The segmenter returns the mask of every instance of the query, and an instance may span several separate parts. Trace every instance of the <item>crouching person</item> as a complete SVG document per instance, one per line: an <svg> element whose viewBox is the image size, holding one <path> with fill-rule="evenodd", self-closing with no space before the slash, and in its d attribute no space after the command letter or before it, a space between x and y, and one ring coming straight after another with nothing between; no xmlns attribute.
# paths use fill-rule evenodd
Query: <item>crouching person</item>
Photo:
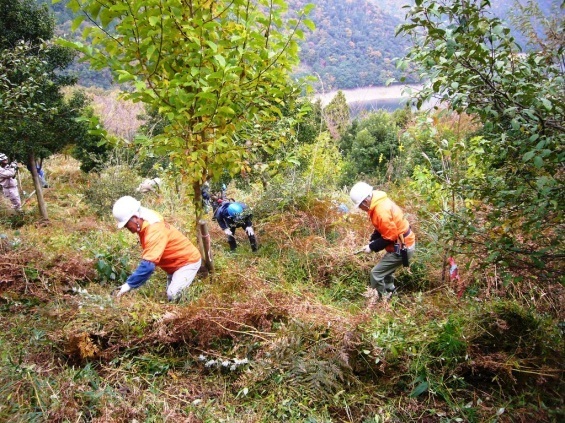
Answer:
<svg viewBox="0 0 565 423"><path fill-rule="evenodd" d="M113 215L117 222L118 228L127 228L131 233L138 234L142 248L142 259L137 268L121 287L119 292L118 297L133 289L140 287L148 280L154 271L156 266L162 268L167 274L167 296L170 301L177 300L182 290L189 287L194 279L201 264L201 257L197 248L180 231L163 221L162 217L154 211L141 206L140 202L133 197L125 196L117 200L113 207Z"/></svg>
<svg viewBox="0 0 565 423"><path fill-rule="evenodd" d="M218 223L220 227L224 231L227 236L228 243L232 251L237 248L237 243L234 236L236 228L243 228L248 236L252 251L257 251L258 247L257 242L252 225L252 214L249 208L244 203L223 201L215 211L214 218Z"/></svg>

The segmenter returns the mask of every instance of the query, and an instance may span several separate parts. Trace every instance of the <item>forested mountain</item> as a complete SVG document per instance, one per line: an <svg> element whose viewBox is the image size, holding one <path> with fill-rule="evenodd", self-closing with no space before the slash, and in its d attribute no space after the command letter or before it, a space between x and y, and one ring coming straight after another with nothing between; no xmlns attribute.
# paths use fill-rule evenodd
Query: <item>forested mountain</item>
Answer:
<svg viewBox="0 0 565 423"><path fill-rule="evenodd" d="M383 85L388 78L400 76L394 65L394 58L402 56L407 45L405 41L395 38L394 31L400 20L384 12L376 3L369 0L352 0L348 1L334 0L289 0L290 9L298 9L309 3L317 5L309 18L316 23L316 31L307 35L301 46L301 66L297 71L298 76L314 75L321 79L325 90L353 88L372 85ZM68 0L52 5L50 0L37 0L48 5L54 11L58 24L59 35L70 34L72 14L66 7ZM96 85L106 87L110 84L109 75L94 74L85 66L79 66L80 81L84 86Z"/></svg>
<svg viewBox="0 0 565 423"><path fill-rule="evenodd" d="M389 78L398 78L402 75L395 65L395 58L403 57L409 45L409 41L395 36L395 29L403 21L406 11L402 6L412 4L412 0L288 0L291 9L298 10L308 3L317 5L309 17L316 25L315 31L307 34L301 45L301 64L297 72L298 76L312 75L320 82L315 84L317 92L380 85L384 85ZM66 8L68 0L52 5L50 0L37 0L48 5L54 11L58 24L59 35L70 34L71 28L72 12ZM86 65L77 65L76 69L80 74L80 84L88 86L95 85L107 88L111 82L109 73L92 72ZM516 0L498 0L491 3L492 12L503 19L507 18ZM542 11L549 14L552 0L537 0ZM523 38L516 34L519 43L524 44ZM406 82L415 82L408 74Z"/></svg>
<svg viewBox="0 0 565 423"><path fill-rule="evenodd" d="M313 0L316 7L310 17L316 23L316 30L307 36L302 44L301 61L302 67L301 72L314 75L323 81L324 89L345 89L384 84L391 77L399 78L400 74L396 68L394 58L402 57L408 45L407 41L395 37L395 28L402 21L379 8L378 3L368 0ZM295 9L308 2L304 0L292 0L289 2Z"/></svg>

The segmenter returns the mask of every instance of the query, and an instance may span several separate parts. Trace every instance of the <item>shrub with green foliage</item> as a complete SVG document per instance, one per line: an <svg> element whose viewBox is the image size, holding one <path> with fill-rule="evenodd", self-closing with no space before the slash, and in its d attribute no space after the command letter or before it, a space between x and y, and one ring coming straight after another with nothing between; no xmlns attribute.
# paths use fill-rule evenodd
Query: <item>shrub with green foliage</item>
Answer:
<svg viewBox="0 0 565 423"><path fill-rule="evenodd" d="M346 157L346 164L343 179L344 183L353 183L360 175L383 178L387 174L389 162L397 155L398 149L398 128L391 114L385 111L380 111L368 115L354 126L355 133L346 135L340 146Z"/></svg>
<svg viewBox="0 0 565 423"><path fill-rule="evenodd" d="M543 21L539 35L529 40L538 47L526 53L521 53L507 27L489 13L491 1L469 2L438 2L431 0L418 0L408 13L406 23L400 27L399 33L413 37L415 44L407 58L421 66L421 77L428 82L414 100L420 106L432 98L439 98L451 110L476 116L482 127L475 137L463 141L459 149L465 162L454 184L436 169L429 174L420 173L421 181L428 180L466 202L458 208L445 211L449 237L463 253L474 254L481 250L487 259L481 260L483 266L497 266L503 280L508 283L522 279L526 274L549 281L563 274L559 264L564 245L557 228L562 225L563 147L565 140L565 103L563 55L563 40L555 35L563 32L563 4L555 6L555 15ZM523 8L523 14L532 14L531 8ZM442 163L450 164L445 155ZM432 159L429 167L435 168Z"/></svg>
<svg viewBox="0 0 565 423"><path fill-rule="evenodd" d="M86 201L91 205L96 213L100 216L107 216L111 215L113 203L119 198L126 195L137 196L135 191L140 179L134 171L127 165L118 165L116 166L111 166L105 169L98 175L92 173L92 178L89 185L84 192Z"/></svg>

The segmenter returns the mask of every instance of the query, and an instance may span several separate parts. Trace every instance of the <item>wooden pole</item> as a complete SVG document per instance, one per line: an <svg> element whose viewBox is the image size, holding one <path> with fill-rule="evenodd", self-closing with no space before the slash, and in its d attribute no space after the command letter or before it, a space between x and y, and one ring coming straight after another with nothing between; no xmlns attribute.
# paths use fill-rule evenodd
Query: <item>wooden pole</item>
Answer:
<svg viewBox="0 0 565 423"><path fill-rule="evenodd" d="M199 221L200 232L202 240L204 253L204 262L209 272L213 274L214 272L214 267L212 254L211 249L211 244L210 235L208 229L207 222L203 220Z"/></svg>

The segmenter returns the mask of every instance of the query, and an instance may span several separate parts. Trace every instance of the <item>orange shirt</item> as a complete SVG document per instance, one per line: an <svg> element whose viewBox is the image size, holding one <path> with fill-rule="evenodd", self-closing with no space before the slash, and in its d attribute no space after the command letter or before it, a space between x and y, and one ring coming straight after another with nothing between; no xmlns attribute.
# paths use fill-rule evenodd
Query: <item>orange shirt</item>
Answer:
<svg viewBox="0 0 565 423"><path fill-rule="evenodd" d="M201 257L199 250L191 243L189 239L178 230L167 223L161 221L151 224L144 221L140 232L138 233L143 250L142 255L142 259L155 263L155 265L161 267L166 273L171 274L180 268L188 264L197 262Z"/></svg>
<svg viewBox="0 0 565 423"><path fill-rule="evenodd" d="M386 192L375 190L373 194L368 212L368 214L374 226L384 239L395 242L397 242L399 235L404 233L408 230L410 226L409 222L405 219L401 208L388 198ZM404 238L407 247L415 246L415 235L412 230L409 235ZM388 245L385 250L390 252L394 251L394 246Z"/></svg>

